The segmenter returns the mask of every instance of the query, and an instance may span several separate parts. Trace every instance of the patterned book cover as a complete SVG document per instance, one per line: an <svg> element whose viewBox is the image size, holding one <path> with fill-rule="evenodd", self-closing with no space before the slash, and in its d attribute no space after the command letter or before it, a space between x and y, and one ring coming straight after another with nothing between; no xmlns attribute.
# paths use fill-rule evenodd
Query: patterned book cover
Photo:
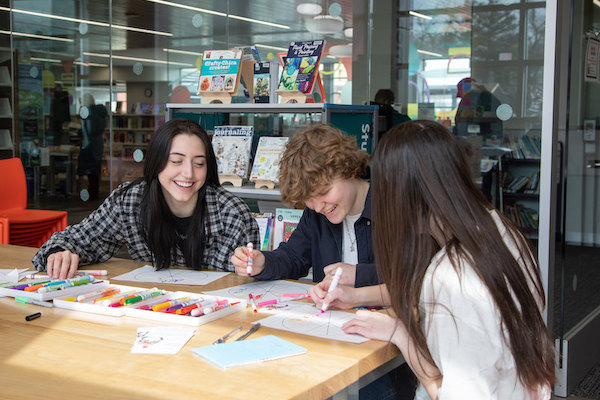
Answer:
<svg viewBox="0 0 600 400"><path fill-rule="evenodd" d="M249 164L252 140L254 130L254 126L215 126L212 143L217 162L218 172L221 175L237 175L244 179L248 177Z"/></svg>
<svg viewBox="0 0 600 400"><path fill-rule="evenodd" d="M278 88L280 90L298 90L304 93L311 93L315 77L317 72L323 48L325 44L325 40L317 40L315 41L291 42L289 47Z"/></svg>
<svg viewBox="0 0 600 400"><path fill-rule="evenodd" d="M201 69L198 93L200 95L204 92L221 92L236 93L240 75L240 65L243 53L242 49L234 49L232 50L208 50L204 52Z"/></svg>
<svg viewBox="0 0 600 400"><path fill-rule="evenodd" d="M270 137L265 136L260 137L254 160L250 177L250 181L261 180L269 180L278 183L279 164L281 156L289 139L288 137Z"/></svg>

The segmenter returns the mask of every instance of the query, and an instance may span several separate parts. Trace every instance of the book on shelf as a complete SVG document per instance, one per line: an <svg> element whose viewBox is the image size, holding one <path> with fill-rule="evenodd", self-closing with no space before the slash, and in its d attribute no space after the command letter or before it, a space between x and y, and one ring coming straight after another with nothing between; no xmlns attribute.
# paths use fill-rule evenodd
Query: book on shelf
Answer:
<svg viewBox="0 0 600 400"><path fill-rule="evenodd" d="M241 69L241 63L243 52L240 48L230 50L208 50L204 52L201 68L198 92L198 96L205 92L220 92L237 93Z"/></svg>
<svg viewBox="0 0 600 400"><path fill-rule="evenodd" d="M260 56L257 49L255 45L251 45L253 46L238 46L231 49L234 50L241 50L243 54L242 56L242 60L245 61L253 61L259 63L261 62Z"/></svg>
<svg viewBox="0 0 600 400"><path fill-rule="evenodd" d="M277 208L275 214L275 218L273 230L273 250L279 247L280 243L288 241L290 236L296 228L304 210L281 208Z"/></svg>
<svg viewBox="0 0 600 400"><path fill-rule="evenodd" d="M236 175L242 178L247 178L248 174L252 141L254 130L254 126L216 126L213 133L212 144L216 158L219 175Z"/></svg>
<svg viewBox="0 0 600 400"><path fill-rule="evenodd" d="M267 180L278 184L279 165L282 154L289 139L288 137L272 137L262 136L259 140L250 176L250 181L263 180Z"/></svg>
<svg viewBox="0 0 600 400"><path fill-rule="evenodd" d="M286 56L282 74L278 86L278 90L297 90L303 93L311 93L313 89L313 85L317 74L321 56L325 42L324 40L291 42Z"/></svg>
<svg viewBox="0 0 600 400"><path fill-rule="evenodd" d="M272 213L268 212L266 213L252 213L257 223L259 228L260 244L256 245L255 244L255 248L262 251L268 251L272 249L272 240L273 222L274 218Z"/></svg>
<svg viewBox="0 0 600 400"><path fill-rule="evenodd" d="M511 154L512 158L517 159L540 159L541 155L541 141L540 137L527 134L519 136L518 138L507 136L506 140L506 144L511 150Z"/></svg>
<svg viewBox="0 0 600 400"><path fill-rule="evenodd" d="M254 103L270 103L271 83L271 62L259 63L254 64L253 91L253 95Z"/></svg>

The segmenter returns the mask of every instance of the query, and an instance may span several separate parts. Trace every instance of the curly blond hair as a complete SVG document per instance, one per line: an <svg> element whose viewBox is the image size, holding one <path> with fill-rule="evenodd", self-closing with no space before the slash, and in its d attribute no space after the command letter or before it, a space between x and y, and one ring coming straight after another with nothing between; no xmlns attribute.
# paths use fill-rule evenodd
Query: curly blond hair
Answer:
<svg viewBox="0 0 600 400"><path fill-rule="evenodd" d="M281 196L284 202L296 207L303 207L306 200L312 197L326 193L329 189L333 180L337 178L348 179L359 178L365 175L370 155L358 148L355 138L344 134L340 130L324 124L318 124L295 133L288 143L282 157L280 165L279 180Z"/></svg>

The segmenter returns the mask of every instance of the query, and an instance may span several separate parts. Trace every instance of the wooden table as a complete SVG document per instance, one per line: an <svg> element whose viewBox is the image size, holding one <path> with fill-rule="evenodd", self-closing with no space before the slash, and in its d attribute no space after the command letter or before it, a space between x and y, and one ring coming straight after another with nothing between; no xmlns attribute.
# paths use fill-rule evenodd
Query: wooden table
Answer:
<svg viewBox="0 0 600 400"><path fill-rule="evenodd" d="M308 349L306 354L224 370L218 368L194 355L191 349L209 344L241 323L246 330L252 321L264 318L266 314L254 313L248 309L198 327L195 335L178 354L170 355L130 354L138 327L165 325L160 322L129 317L114 317L17 303L11 298L0 298L0 399L100 399L105 400L128 399L294 399L357 398L358 388L403 362L396 347L385 342L371 340L361 344L356 344L319 338L263 327L253 337L274 334ZM0 245L0 268L31 268L31 260L37 249L8 245ZM163 289L195 292L218 289L250 282L252 279L230 274L206 286L161 285ZM145 263L115 258L92 268L109 270L109 278L139 267ZM110 281L117 283L151 288L156 284L136 282ZM28 323L24 317L39 310L43 316Z"/></svg>

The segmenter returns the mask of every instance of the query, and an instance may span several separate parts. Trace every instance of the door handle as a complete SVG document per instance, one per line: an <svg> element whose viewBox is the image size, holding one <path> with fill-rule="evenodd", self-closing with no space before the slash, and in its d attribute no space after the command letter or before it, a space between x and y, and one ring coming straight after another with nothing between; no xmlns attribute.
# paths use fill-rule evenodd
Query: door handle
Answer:
<svg viewBox="0 0 600 400"><path fill-rule="evenodd" d="M588 162L587 167L588 169L595 168L600 168L600 160L592 160Z"/></svg>

